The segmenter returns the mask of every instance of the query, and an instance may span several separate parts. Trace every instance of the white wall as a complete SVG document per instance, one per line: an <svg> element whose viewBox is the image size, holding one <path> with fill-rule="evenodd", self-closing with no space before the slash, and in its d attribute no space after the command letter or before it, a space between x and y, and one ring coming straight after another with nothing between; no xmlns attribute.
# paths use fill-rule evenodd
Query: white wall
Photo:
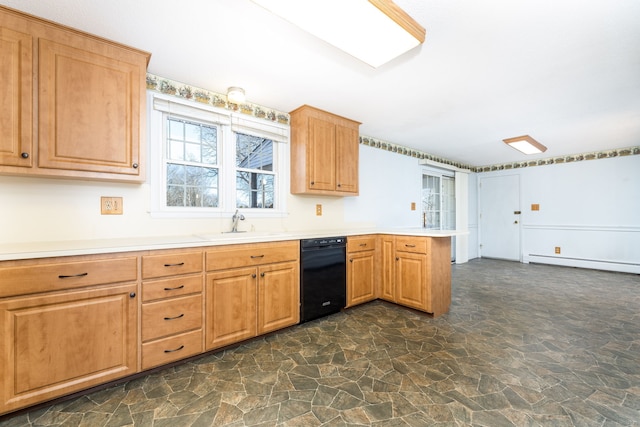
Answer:
<svg viewBox="0 0 640 427"><path fill-rule="evenodd" d="M640 273L640 156L629 156L541 166L512 170L483 173L479 176L519 175L521 186L521 248L524 262L535 262ZM540 211L531 211L531 204L539 204ZM556 246L561 247L561 255L553 253Z"/></svg>
<svg viewBox="0 0 640 427"><path fill-rule="evenodd" d="M149 214L151 190L149 184L134 184L21 177L0 176L0 223L4 224L0 231L0 244L68 240L100 239L107 238L185 235L226 231L232 225L229 217L173 219L154 218ZM239 227L246 230L291 231L310 229L327 230L342 228L364 228L376 226L419 226L420 211L410 211L411 201L420 206L420 168L415 158L360 145L360 197L347 197L287 196L288 215L282 218L252 218L249 213ZM123 196L124 215L100 215L100 196ZM314 206L319 203L323 205L323 216L316 216Z"/></svg>

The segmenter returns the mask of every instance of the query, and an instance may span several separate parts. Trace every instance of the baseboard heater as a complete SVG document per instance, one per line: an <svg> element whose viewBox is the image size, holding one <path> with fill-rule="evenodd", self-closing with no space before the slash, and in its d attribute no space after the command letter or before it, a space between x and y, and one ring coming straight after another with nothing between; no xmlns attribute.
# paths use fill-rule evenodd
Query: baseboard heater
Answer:
<svg viewBox="0 0 640 427"><path fill-rule="evenodd" d="M525 262L566 266L593 269L640 274L640 263L620 261L602 260L571 257L564 257L534 254L530 254L523 261Z"/></svg>

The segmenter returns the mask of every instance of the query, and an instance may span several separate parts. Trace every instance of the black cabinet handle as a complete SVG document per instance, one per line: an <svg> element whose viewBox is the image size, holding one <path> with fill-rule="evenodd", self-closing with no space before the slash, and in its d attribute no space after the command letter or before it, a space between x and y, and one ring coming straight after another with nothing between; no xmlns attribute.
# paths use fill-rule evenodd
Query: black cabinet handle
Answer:
<svg viewBox="0 0 640 427"><path fill-rule="evenodd" d="M259 275L262 277L266 276L265 275L265 273L263 272Z"/></svg>
<svg viewBox="0 0 640 427"><path fill-rule="evenodd" d="M164 267L171 267L182 266L186 263L183 262L179 262L181 263L165 264L164 263Z"/></svg>
<svg viewBox="0 0 640 427"><path fill-rule="evenodd" d="M315 185L315 182L313 181L312 180L310 184L311 186Z"/></svg>
<svg viewBox="0 0 640 427"><path fill-rule="evenodd" d="M184 287L184 285L180 285L182 286L174 287L165 287L164 289L165 291L169 291L183 289Z"/></svg>
<svg viewBox="0 0 640 427"><path fill-rule="evenodd" d="M258 276L255 274L256 273L252 274L252 278L256 278Z"/></svg>
<svg viewBox="0 0 640 427"><path fill-rule="evenodd" d="M399 261L399 257L396 257L396 261Z"/></svg>
<svg viewBox="0 0 640 427"><path fill-rule="evenodd" d="M177 316L173 317L164 317L164 320L168 320L166 321L178 319L184 317L184 313Z"/></svg>
<svg viewBox="0 0 640 427"><path fill-rule="evenodd" d="M21 155L21 157L25 159L29 158L29 153L25 152L22 152Z"/></svg>
<svg viewBox="0 0 640 427"><path fill-rule="evenodd" d="M74 275L59 275L58 277L61 279L74 278L83 277L88 275L88 272L84 272L86 273L82 273Z"/></svg>
<svg viewBox="0 0 640 427"><path fill-rule="evenodd" d="M250 258L252 259L256 259L263 258L264 256L264 254L260 255L251 255Z"/></svg>
<svg viewBox="0 0 640 427"><path fill-rule="evenodd" d="M368 245L366 243L362 243L358 246L364 247Z"/></svg>
<svg viewBox="0 0 640 427"><path fill-rule="evenodd" d="M411 244L405 244L405 247L411 248L415 248L416 246L415 244L409 245Z"/></svg>
<svg viewBox="0 0 640 427"><path fill-rule="evenodd" d="M134 292L132 292L129 294L130 298L134 298L136 297L136 293Z"/></svg>
<svg viewBox="0 0 640 427"><path fill-rule="evenodd" d="M353 259L348 260L352 263L353 261Z"/></svg>
<svg viewBox="0 0 640 427"><path fill-rule="evenodd" d="M135 169L137 169L139 167L138 163L133 163L132 167Z"/></svg>
<svg viewBox="0 0 640 427"><path fill-rule="evenodd" d="M178 351L183 349L184 347L184 345L181 345L181 346L175 349L171 350L164 350L165 353L170 353Z"/></svg>

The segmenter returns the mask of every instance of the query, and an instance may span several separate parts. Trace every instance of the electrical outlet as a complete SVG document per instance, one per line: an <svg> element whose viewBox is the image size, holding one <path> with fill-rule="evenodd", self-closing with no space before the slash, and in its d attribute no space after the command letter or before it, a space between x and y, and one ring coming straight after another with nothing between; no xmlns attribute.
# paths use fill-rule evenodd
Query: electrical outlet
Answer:
<svg viewBox="0 0 640 427"><path fill-rule="evenodd" d="M538 204L531 204L531 210L534 211L539 211L540 209L540 205Z"/></svg>
<svg viewBox="0 0 640 427"><path fill-rule="evenodd" d="M123 215L123 197L101 197L101 215Z"/></svg>
<svg viewBox="0 0 640 427"><path fill-rule="evenodd" d="M561 254L561 247L555 247L555 254Z"/></svg>
<svg viewBox="0 0 640 427"><path fill-rule="evenodd" d="M415 202L411 202L411 210L414 211L416 210L416 204Z"/></svg>
<svg viewBox="0 0 640 427"><path fill-rule="evenodd" d="M322 205L320 204L316 204L316 216L322 216Z"/></svg>

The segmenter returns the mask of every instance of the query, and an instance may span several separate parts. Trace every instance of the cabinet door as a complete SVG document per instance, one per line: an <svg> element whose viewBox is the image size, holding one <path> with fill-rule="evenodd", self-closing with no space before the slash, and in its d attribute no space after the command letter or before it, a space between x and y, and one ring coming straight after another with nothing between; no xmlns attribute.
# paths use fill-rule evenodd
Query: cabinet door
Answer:
<svg viewBox="0 0 640 427"><path fill-rule="evenodd" d="M258 295L258 334L262 334L299 323L300 309L299 262L288 262L263 266L259 268Z"/></svg>
<svg viewBox="0 0 640 427"><path fill-rule="evenodd" d="M336 145L335 126L333 123L313 117L309 117L309 140L308 157L309 180L308 185L310 190L336 190L336 185L335 161L336 151Z"/></svg>
<svg viewBox="0 0 640 427"><path fill-rule="evenodd" d="M396 251L396 273L396 303L421 310L426 311L428 307L427 276L427 262L426 255Z"/></svg>
<svg viewBox="0 0 640 427"><path fill-rule="evenodd" d="M375 299L375 251L365 251L351 254L348 255L347 274L347 307L349 307Z"/></svg>
<svg viewBox="0 0 640 427"><path fill-rule="evenodd" d="M256 336L257 268L243 268L207 274L205 294L206 299L205 306L206 332L205 330L206 350L212 349L235 343Z"/></svg>
<svg viewBox="0 0 640 427"><path fill-rule="evenodd" d="M0 80L2 84L2 95L0 99L0 165L28 167L32 167L33 149L32 129L33 101L33 77L32 70L33 58L32 37L27 34L15 31L5 26L4 20L10 18L0 15Z"/></svg>
<svg viewBox="0 0 640 427"><path fill-rule="evenodd" d="M42 168L129 175L131 180L143 180L140 167L140 147L141 113L144 103L142 91L146 66L145 60L142 56L131 58L126 55L126 50L121 53L114 46L84 37L60 32L55 38L63 41L40 38L39 43L39 154L38 165Z"/></svg>
<svg viewBox="0 0 640 427"><path fill-rule="evenodd" d="M105 288L11 299L0 301L0 329L2 336L0 343L0 367L2 374L0 413L43 401L132 374L137 371L137 321L136 284L129 284Z"/></svg>
<svg viewBox="0 0 640 427"><path fill-rule="evenodd" d="M394 237L392 236L382 236L380 246L382 262L382 269L379 298L389 301L395 302L395 271L396 267Z"/></svg>
<svg viewBox="0 0 640 427"><path fill-rule="evenodd" d="M359 154L358 129L354 128L336 125L336 190L340 192L345 192L358 194L358 170Z"/></svg>

